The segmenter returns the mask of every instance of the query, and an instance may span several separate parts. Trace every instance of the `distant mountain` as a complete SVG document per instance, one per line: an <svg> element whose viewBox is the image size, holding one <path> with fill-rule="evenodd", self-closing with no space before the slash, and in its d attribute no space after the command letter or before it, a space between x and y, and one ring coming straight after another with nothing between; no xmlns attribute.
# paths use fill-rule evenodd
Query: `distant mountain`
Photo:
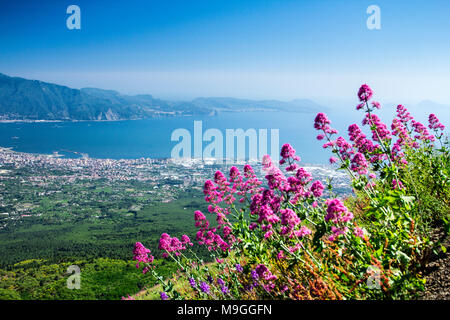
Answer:
<svg viewBox="0 0 450 320"><path fill-rule="evenodd" d="M220 111L227 111L232 112L241 111L239 112L248 111L254 111L258 110L263 111L276 111L297 112L308 113L326 109L325 107L321 106L310 100L304 99L300 100L300 99L287 102L275 100L253 100L232 98L220 97L213 97L209 98L198 98L192 101L195 105L210 109L214 109Z"/></svg>
<svg viewBox="0 0 450 320"><path fill-rule="evenodd" d="M417 108L423 110L433 111L438 112L442 110L450 111L450 106L437 103L430 100L423 100L415 106Z"/></svg>
<svg viewBox="0 0 450 320"><path fill-rule="evenodd" d="M10 77L0 73L0 120L119 120L148 118L158 116L212 115L222 112L267 111L314 112L326 109L310 100L295 100L288 102L273 100L262 100L258 101L232 98L198 98L191 101L168 101L155 98L151 95L123 95L116 91L93 88L73 89L68 87L35 80L29 80L17 77Z"/></svg>
<svg viewBox="0 0 450 320"><path fill-rule="evenodd" d="M35 80L28 80L21 78L7 76L0 73L0 119L41 120L106 120L137 119L146 118L158 115L174 115L207 114L212 110L186 108L162 100L156 99L149 95L125 96L115 91L90 88L78 90L67 87Z"/></svg>

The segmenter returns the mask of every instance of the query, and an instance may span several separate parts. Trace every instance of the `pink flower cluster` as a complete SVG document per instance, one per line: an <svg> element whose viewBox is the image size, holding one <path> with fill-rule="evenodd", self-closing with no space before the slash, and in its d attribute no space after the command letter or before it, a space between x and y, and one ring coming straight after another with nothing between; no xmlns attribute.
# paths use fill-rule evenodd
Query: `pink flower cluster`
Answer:
<svg viewBox="0 0 450 320"><path fill-rule="evenodd" d="M413 120L413 118L408 111L403 105L398 105L397 108L397 117L402 123L406 125L409 121Z"/></svg>
<svg viewBox="0 0 450 320"><path fill-rule="evenodd" d="M336 134L337 132L337 130L331 128L329 125L331 122L328 118L324 113L318 113L315 119L314 128L318 130L324 131L324 133L329 134ZM323 139L323 136L318 136L318 139L321 140Z"/></svg>
<svg viewBox="0 0 450 320"><path fill-rule="evenodd" d="M273 190L275 189L286 190L288 187L286 178L282 171L277 167L272 164L271 166L267 168L267 174L265 177L267 181L269 188Z"/></svg>
<svg viewBox="0 0 450 320"><path fill-rule="evenodd" d="M310 190L314 196L315 197L321 197L325 188L321 181L317 180L314 182L313 182L310 188Z"/></svg>
<svg viewBox="0 0 450 320"><path fill-rule="evenodd" d="M354 231L354 235L357 237L362 238L360 239L365 239L365 231L361 228L357 226L355 226Z"/></svg>
<svg viewBox="0 0 450 320"><path fill-rule="evenodd" d="M354 171L361 175L366 174L368 173L368 169L369 165L365 157L362 153L356 153L352 159L350 168Z"/></svg>
<svg viewBox="0 0 450 320"><path fill-rule="evenodd" d="M354 153L355 155L355 149L354 151L353 146L342 137L338 137L335 142L335 145L339 152L339 155L340 153L342 159L345 160L349 159Z"/></svg>
<svg viewBox="0 0 450 320"><path fill-rule="evenodd" d="M148 256L151 252L149 248L148 250L141 242L136 242L133 251L133 259L134 261L138 261L136 265L136 269L140 267L140 263L151 263L154 261L154 257L152 255ZM146 266L143 271L145 273L149 270Z"/></svg>
<svg viewBox="0 0 450 320"><path fill-rule="evenodd" d="M394 118L391 126L392 134L398 138L392 147L392 159L398 163L407 164L403 150L404 147L413 148L418 148L419 144L411 139L405 124L402 120L398 118Z"/></svg>
<svg viewBox="0 0 450 320"><path fill-rule="evenodd" d="M294 174L286 178L280 169L274 166L269 156L265 156L263 160L264 168L267 172L266 178L269 188L253 195L251 199L250 208L250 215L258 217L256 222L251 223L249 227L251 231L259 228L263 231L265 239L270 239L275 231L275 226L279 227L280 233L290 238L295 237L303 237L312 233L306 226L300 226L301 221L293 210L280 208L282 203L287 203L296 204L301 198L320 197L323 193L324 187L321 181L315 181L308 189L308 184L312 181L312 177L310 173L303 168L297 168ZM295 155L295 151L290 145L286 144L282 149L281 155L285 161L281 161L281 164L287 163L286 171L290 172L294 162L301 158Z"/></svg>
<svg viewBox="0 0 450 320"><path fill-rule="evenodd" d="M262 182L257 179L253 169L250 165L244 165L244 175L242 176L238 168L234 166L230 168L229 181L221 171L215 172L214 182L207 180L204 185L203 191L207 202L211 203L208 208L208 212L216 215L217 227L211 228L209 222L204 214L198 210L194 212L195 226L199 229L196 236L199 244L208 246L209 250L220 249L224 251L228 250L236 240L232 233L231 225L227 218L230 213L228 206L233 204L236 200L236 196L240 197L239 202L243 202L254 194L258 194L261 190L260 186ZM220 205L223 201L227 206L223 207ZM218 230L222 230L222 235L218 234Z"/></svg>
<svg viewBox="0 0 450 320"><path fill-rule="evenodd" d="M363 84L360 88L358 92L358 97L361 102L367 102L372 97L373 93L372 89L366 84Z"/></svg>
<svg viewBox="0 0 450 320"><path fill-rule="evenodd" d="M282 159L279 161L280 165L284 164L286 161L290 161L290 159L297 161L301 160L299 156L296 155L296 152L294 148L289 144L284 144L281 149L280 157L281 155ZM287 168L286 167L286 171L293 171L296 169L295 164L294 164L289 163L292 165Z"/></svg>
<svg viewBox="0 0 450 320"><path fill-rule="evenodd" d="M367 139L365 135L357 124L353 124L349 126L348 131L349 136L351 141L354 143L353 146L355 148L361 153L369 153L373 152L379 148L379 146L378 145L374 145L371 140Z"/></svg>
<svg viewBox="0 0 450 320"><path fill-rule="evenodd" d="M397 147L406 145L412 147L417 148L418 146L417 142L411 142L412 140L406 126L407 126L410 122L413 130L416 134L413 138L426 142L431 142L435 141L435 137L429 133L427 129L421 122L415 121L406 108L402 105L397 105L397 118L393 120L392 126L392 130L395 130L397 134L401 140L397 146ZM429 128L433 130L444 130L445 126L442 125L434 114L430 114L429 119ZM404 125L403 128L400 123Z"/></svg>
<svg viewBox="0 0 450 320"><path fill-rule="evenodd" d="M166 233L163 233L160 238L159 243L159 249L162 250L167 251L163 253L163 257L167 257L168 256L167 252L173 252L176 256L180 255L181 250L186 250L186 246L188 245L192 246L193 244L190 240L190 239L187 235L183 235L181 239L181 241L176 237L172 237Z"/></svg>
<svg viewBox="0 0 450 320"><path fill-rule="evenodd" d="M334 199L330 199L326 200L327 208L327 214L325 217L325 221L330 221L334 223L344 222L342 223L344 223L349 221L353 219L353 215L348 209L342 202L342 201L336 198Z"/></svg>
<svg viewBox="0 0 450 320"><path fill-rule="evenodd" d="M435 114L430 114L429 117L429 128L436 131L439 130L443 131L445 128L445 126L441 123L440 122L438 118L437 118Z"/></svg>
<svg viewBox="0 0 450 320"><path fill-rule="evenodd" d="M280 207L281 199L279 196L275 195L273 191L269 189L265 189L262 193L255 194L252 198L250 206L250 214L259 216L258 217L257 223L262 224L261 227L264 231L272 229L272 224L279 222L280 220L276 213L279 211Z"/></svg>
<svg viewBox="0 0 450 320"><path fill-rule="evenodd" d="M225 217L221 211L217 214L217 218L219 225L216 229L216 227L209 228L209 223L204 214L199 211L195 211L194 216L195 224L199 229L197 233L196 238L200 245L206 245L210 251L219 248L224 251L228 250L231 242L234 242L234 238L231 233L231 229L229 223L225 221ZM223 236L230 239L230 243L228 243L216 232L223 227ZM214 210L218 211L222 208L218 207L214 208L215 207L209 206L210 210L214 213Z"/></svg>
<svg viewBox="0 0 450 320"><path fill-rule="evenodd" d="M332 226L331 229L332 233L328 238L328 240L333 241L335 241L340 235L344 235L348 230L348 227L344 226L339 228L339 227Z"/></svg>
<svg viewBox="0 0 450 320"><path fill-rule="evenodd" d="M336 198L334 199L330 199L326 200L327 209L327 213L325 217L325 221L330 221L336 225L331 227L332 235L327 238L331 241L335 241L339 236L345 234L349 228L345 224L351 220L352 220L354 216L342 202L342 201Z"/></svg>
<svg viewBox="0 0 450 320"><path fill-rule="evenodd" d="M300 225L301 221L295 212L288 208L280 210L281 216L281 223L282 225L281 230L281 234L289 237L290 238L296 237L301 238L311 234L313 232L305 226L301 226L300 229L296 230L296 227Z"/></svg>
<svg viewBox="0 0 450 320"><path fill-rule="evenodd" d="M399 180L393 179L392 182L392 187L394 190L397 189L404 189L404 184Z"/></svg>
<svg viewBox="0 0 450 320"><path fill-rule="evenodd" d="M435 140L435 137L429 133L427 128L421 123L417 121L413 120L411 122L414 129L414 132L418 134L414 136L416 139L421 140L427 142L431 142Z"/></svg>
<svg viewBox="0 0 450 320"><path fill-rule="evenodd" d="M274 282L277 278L277 276L272 274L268 268L264 265L262 264L258 264L260 265L257 265L254 271L254 274L256 278L260 280L264 280L266 283L262 284L263 288L268 292L272 291L275 287L275 283Z"/></svg>
<svg viewBox="0 0 450 320"><path fill-rule="evenodd" d="M366 115L364 119L363 120L363 125L367 125L367 124L371 126L372 133L372 139L375 141L382 142L382 141L391 139L391 134L387 127L376 114L366 113Z"/></svg>

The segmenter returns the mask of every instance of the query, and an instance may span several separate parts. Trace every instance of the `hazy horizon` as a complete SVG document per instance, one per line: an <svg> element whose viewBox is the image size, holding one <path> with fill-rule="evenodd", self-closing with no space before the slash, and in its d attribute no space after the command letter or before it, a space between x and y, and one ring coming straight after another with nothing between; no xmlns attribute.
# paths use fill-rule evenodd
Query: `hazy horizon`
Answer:
<svg viewBox="0 0 450 320"><path fill-rule="evenodd" d="M221 95L198 95L194 96L190 95L180 95L175 92L171 94L156 95L152 92L126 92L123 90L114 88L90 86L91 85L74 87L69 84L47 80L31 76L32 77L26 77L20 74L6 74L0 71L7 76L23 78L29 80L36 80L55 84L69 87L74 89L95 88L105 90L112 90L124 95L128 95L147 94L151 95L155 98L174 101L187 101L199 98L208 98L212 97L217 98L230 98L254 100L267 100L292 101L298 99L305 99L310 100L320 105L325 106L349 107L354 105L357 101L355 94L346 98L330 97L301 96L286 98L281 97L261 96L262 97L255 96L251 97L242 95L243 96ZM385 99L374 99L383 104L395 105L402 104L413 106L424 102L427 103L435 103L440 105L447 106L450 102L440 101L433 99L424 98L413 100L403 99L398 101Z"/></svg>

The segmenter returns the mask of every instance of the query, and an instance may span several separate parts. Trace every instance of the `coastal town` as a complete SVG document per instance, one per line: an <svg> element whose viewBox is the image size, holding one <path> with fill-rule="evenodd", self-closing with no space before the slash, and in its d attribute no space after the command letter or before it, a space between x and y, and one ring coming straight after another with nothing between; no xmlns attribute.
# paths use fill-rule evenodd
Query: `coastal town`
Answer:
<svg viewBox="0 0 450 320"><path fill-rule="evenodd" d="M196 192L201 199L203 182L212 178L217 170L228 170L225 165L214 160L182 159L152 159L148 158L132 159L93 159L85 155L79 158L65 158L56 153L48 155L17 152L7 148L0 148L0 229L11 223L32 217L41 217L47 219L75 220L89 218L103 218L115 215L133 215L146 205L173 202L191 192ZM346 194L351 193L345 173L337 172L328 166L318 165L305 165L304 168L311 172L314 178L325 181L331 176L335 193ZM256 169L261 164L252 163ZM243 166L243 163L237 163L238 168ZM262 178L264 173L256 171Z"/></svg>

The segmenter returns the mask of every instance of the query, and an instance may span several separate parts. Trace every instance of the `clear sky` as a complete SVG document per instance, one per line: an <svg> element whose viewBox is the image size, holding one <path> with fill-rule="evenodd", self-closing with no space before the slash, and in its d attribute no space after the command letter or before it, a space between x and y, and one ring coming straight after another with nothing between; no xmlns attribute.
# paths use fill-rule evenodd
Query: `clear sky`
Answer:
<svg viewBox="0 0 450 320"><path fill-rule="evenodd" d="M159 97L186 98L198 96L230 96L248 98L271 98L287 100L297 98L353 99L360 84L367 82L381 99L403 102L428 99L450 105L450 0L425 1L415 0L318 0L304 1L188 0L180 1L168 0L86 1L78 0L38 1L0 1L0 73L58 83L77 88L94 87L117 90L123 93L149 93ZM81 30L69 30L66 26L67 6L77 4L81 10ZM369 15L365 12L369 5L378 5L381 10L381 30L369 30L365 24Z"/></svg>

